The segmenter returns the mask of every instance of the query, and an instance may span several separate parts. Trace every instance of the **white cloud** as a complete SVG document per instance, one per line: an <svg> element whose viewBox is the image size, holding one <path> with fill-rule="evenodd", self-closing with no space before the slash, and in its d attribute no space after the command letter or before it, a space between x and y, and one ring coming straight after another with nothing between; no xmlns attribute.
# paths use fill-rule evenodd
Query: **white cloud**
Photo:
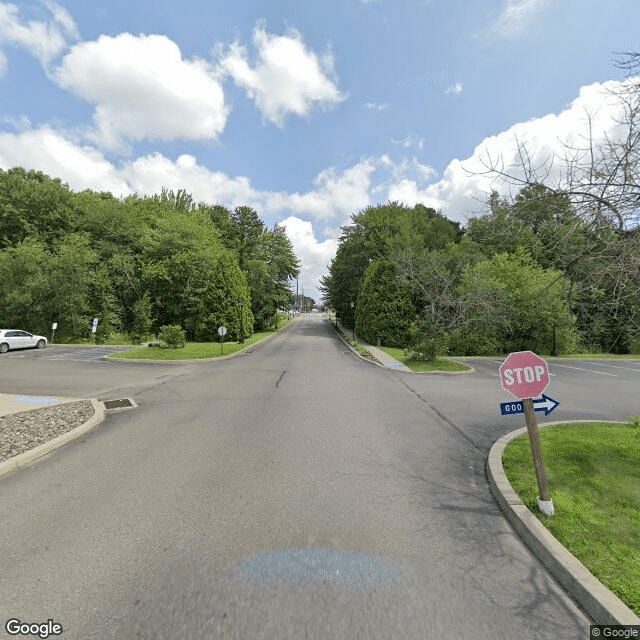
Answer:
<svg viewBox="0 0 640 640"><path fill-rule="evenodd" d="M36 129L26 129L17 133L0 133L0 167L5 168L16 166L40 170L53 177L58 177L76 190L90 189L110 191L117 196L131 194L130 187L120 173L99 151L91 147L81 146L47 126Z"/></svg>
<svg viewBox="0 0 640 640"><path fill-rule="evenodd" d="M370 204L371 177L376 168L373 161L366 158L341 173L334 168L326 169L319 174L314 181L315 188L302 194L296 192L292 194L280 193L270 195L267 200L267 208L272 211L289 210L298 215L307 215L317 219L330 220L347 216Z"/></svg>
<svg viewBox="0 0 640 640"><path fill-rule="evenodd" d="M95 41L77 44L65 57L56 72L58 84L95 105L94 118L96 127L95 140L108 148L118 148L130 141L183 139L190 140L215 140L225 126L228 113L221 84L212 67L202 59L183 60L179 47L164 35L133 35L125 33L114 37L102 35Z"/></svg>
<svg viewBox="0 0 640 640"><path fill-rule="evenodd" d="M51 13L55 23L60 26L65 33L69 36L75 38L79 37L77 26L70 14L62 7L51 0L43 0L44 4Z"/></svg>
<svg viewBox="0 0 640 640"><path fill-rule="evenodd" d="M305 287L305 295L309 295L319 301L318 287L320 278L326 273L328 266L336 253L338 242L336 238L329 238L323 241L319 241L314 232L311 222L291 215L280 223L286 229L287 235L291 241L295 252L302 264L300 279Z"/></svg>
<svg viewBox="0 0 640 640"><path fill-rule="evenodd" d="M505 0L500 12L489 29L484 32L486 34L491 34L506 38L515 38L523 35L536 17L550 4L551 0Z"/></svg>
<svg viewBox="0 0 640 640"><path fill-rule="evenodd" d="M401 140L391 139L392 143L399 145L405 148L410 148L415 147L422 150L426 144L426 138L423 137L416 134L408 134L405 138Z"/></svg>
<svg viewBox="0 0 640 640"><path fill-rule="evenodd" d="M197 162L195 156L184 154L178 157L175 162L158 153L140 157L123 167L123 174L127 176L132 191L142 194L158 193L164 187L175 190L184 189L193 195L196 201L222 204L231 208L243 204L262 209L263 194L253 189L248 178L243 176L231 177L222 172L212 171Z"/></svg>
<svg viewBox="0 0 640 640"><path fill-rule="evenodd" d="M367 102L362 105L363 110L364 109L368 110L381 111L386 110L390 107L389 106L388 104L381 103Z"/></svg>
<svg viewBox="0 0 640 640"><path fill-rule="evenodd" d="M549 184L562 182L562 157L566 149L565 144L577 147L584 146L589 130L587 114L593 114L591 125L593 138L603 140L606 135L611 139L617 139L623 132L620 126L621 106L611 94L622 86L617 80L582 87L578 97L560 113L547 115L514 125L507 130L486 138L475 148L471 156L463 160L455 159L450 162L439 181L429 184L425 181L407 178L396 181L389 189L389 198L402 201L410 205L420 202L441 210L450 218L461 221L470 216L481 212L485 198L494 189L506 196L519 189L487 172L486 162L497 162L516 176L524 177L519 167L518 143L525 144L531 156L533 166L539 165L552 156L557 158L548 177Z"/></svg>
<svg viewBox="0 0 640 640"><path fill-rule="evenodd" d="M456 84L450 86L445 90L444 94L447 95L458 95L462 93L463 91L463 87L462 83L458 82L454 83Z"/></svg>
<svg viewBox="0 0 640 640"><path fill-rule="evenodd" d="M219 51L221 70L232 77L237 85L246 90L248 96L253 99L265 119L282 127L288 115L308 116L316 105L328 107L345 99L336 86L333 55L327 53L320 57L306 47L299 32L293 29L285 36L272 35L259 27L254 30L253 42L259 59L254 67L249 65L247 48L235 42L226 53Z"/></svg>
<svg viewBox="0 0 640 640"><path fill-rule="evenodd" d="M40 61L44 68L48 71L51 63L67 46L68 40L78 38L78 32L75 23L69 14L61 7L50 0L45 0L43 4L51 15L49 20L33 20L25 21L21 19L19 9L15 4L0 2L0 44L6 44L18 46L25 48ZM3 60L6 68L6 56L0 51L0 73L2 69Z"/></svg>

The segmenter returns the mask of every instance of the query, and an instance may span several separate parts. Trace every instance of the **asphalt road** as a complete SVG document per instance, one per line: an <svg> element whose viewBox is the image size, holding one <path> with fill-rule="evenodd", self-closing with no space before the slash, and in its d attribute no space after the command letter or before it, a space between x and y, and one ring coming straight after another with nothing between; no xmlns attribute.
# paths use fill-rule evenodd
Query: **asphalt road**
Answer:
<svg viewBox="0 0 640 640"><path fill-rule="evenodd" d="M156 640L227 638L489 638L580 639L588 637L588 620L516 537L491 496L485 476L486 453L496 438L522 424L516 417L500 418L497 404L510 398L500 389L496 363L478 359L476 376L412 375L385 370L355 358L319 316L304 317L247 355L221 362L177 364L122 363L45 357L48 351L2 360L0 389L7 393L134 398L141 408L112 416L99 429L33 465L0 479L0 624L13 617L25 622L55 621L64 627L63 639L146 638ZM620 418L639 412L637 393L640 371L610 369L617 377L563 368L557 363L549 393L563 404L550 418Z"/></svg>

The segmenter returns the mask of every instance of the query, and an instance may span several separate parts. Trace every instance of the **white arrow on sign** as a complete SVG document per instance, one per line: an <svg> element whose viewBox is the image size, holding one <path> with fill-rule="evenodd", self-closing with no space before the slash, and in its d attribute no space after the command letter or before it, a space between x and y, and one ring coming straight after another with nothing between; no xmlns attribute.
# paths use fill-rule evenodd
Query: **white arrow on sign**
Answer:
<svg viewBox="0 0 640 640"><path fill-rule="evenodd" d="M546 416L561 404L543 393L542 398L534 400L534 405L535 411L544 411Z"/></svg>

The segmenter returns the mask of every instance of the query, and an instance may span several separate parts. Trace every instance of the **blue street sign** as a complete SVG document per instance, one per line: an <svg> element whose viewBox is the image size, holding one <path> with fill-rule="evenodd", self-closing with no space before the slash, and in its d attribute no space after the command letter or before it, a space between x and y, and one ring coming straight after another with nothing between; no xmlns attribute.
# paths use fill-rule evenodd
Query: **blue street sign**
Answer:
<svg viewBox="0 0 640 640"><path fill-rule="evenodd" d="M542 397L533 401L534 405L534 410L537 412L544 412L545 416L550 414L550 413L561 404L543 393ZM524 412L523 401L500 403L501 415L523 414Z"/></svg>

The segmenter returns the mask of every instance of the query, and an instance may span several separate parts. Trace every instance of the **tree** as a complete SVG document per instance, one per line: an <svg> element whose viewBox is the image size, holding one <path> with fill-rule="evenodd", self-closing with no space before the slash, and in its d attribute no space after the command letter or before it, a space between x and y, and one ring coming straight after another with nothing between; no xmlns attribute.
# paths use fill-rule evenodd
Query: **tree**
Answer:
<svg viewBox="0 0 640 640"><path fill-rule="evenodd" d="M242 302L243 326L246 335L253 333L253 317L251 313L249 291L246 280L234 255L222 245L218 235L202 212L195 210L186 215L180 211L165 209L162 215L156 219L148 231L142 277L144 288L150 294L156 327L163 325L179 325L185 330L188 339L215 340L217 328L222 324L228 326L230 340L239 337L240 309Z"/></svg>
<svg viewBox="0 0 640 640"><path fill-rule="evenodd" d="M412 302L411 289L406 285L399 284L397 270L395 264L384 258L371 263L363 278L355 314L356 319L355 328L358 335L370 343L375 344L379 339L385 346L404 348L408 346L410 326L414 320L416 312Z"/></svg>
<svg viewBox="0 0 640 640"><path fill-rule="evenodd" d="M90 239L84 234L73 233L67 235L50 250L42 241L27 240L0 253L0 306L3 310L3 319L8 325L27 326L31 331L43 333L49 330L53 321L58 322L59 336L72 337L89 337L92 317L101 317L102 332L119 325L119 316L117 302L112 289L108 272L100 262L99 257L90 247Z"/></svg>
<svg viewBox="0 0 640 640"><path fill-rule="evenodd" d="M411 249L415 251L440 249L460 238L460 226L433 210L419 204L411 208L392 202L387 204L368 208L352 217L352 225L343 227L336 256L329 267L329 273L321 281L321 291L346 326L352 327L351 301L358 307L358 298L365 273L373 261L386 259L403 249Z"/></svg>
<svg viewBox="0 0 640 640"><path fill-rule="evenodd" d="M559 271L540 268L525 250L518 248L514 254L503 253L494 255L490 260L483 260L465 269L459 289L460 294L466 305L465 323L451 335L455 351L467 355L476 354L485 355L530 350L540 353L550 353L554 351L572 351L578 343L574 317L570 311L567 299L569 284Z"/></svg>
<svg viewBox="0 0 640 640"><path fill-rule="evenodd" d="M463 325L468 305L459 293L459 288L465 268L475 264L484 257L481 247L464 235L458 243L451 242L443 249L434 250L418 249L410 246L397 250L392 257L396 266L399 281L410 288L417 314L410 330L411 340L409 346L419 356L432 359L447 352L450 335Z"/></svg>
<svg viewBox="0 0 640 640"><path fill-rule="evenodd" d="M0 249L16 245L28 237L37 236L49 245L69 230L70 222L73 215L73 207L71 194L67 186L57 179L53 179L38 171L27 171L19 166L5 171L0 168Z"/></svg>
<svg viewBox="0 0 640 640"><path fill-rule="evenodd" d="M277 309L286 307L293 297L287 282L299 274L300 264L284 228L278 225L272 230L267 229L255 210L246 206L238 207L232 212L220 205L211 206L201 205L203 210L221 235L222 242L236 255L241 268L245 274L250 289L251 307L256 328L265 328L270 326Z"/></svg>
<svg viewBox="0 0 640 640"><path fill-rule="evenodd" d="M551 156L541 160L536 156L536 149L523 142L518 142L519 162L507 168L502 158L485 157L485 173L511 184L537 191L544 209L548 210L553 201L570 202L572 211L579 222L572 227L566 227L563 242L555 251L559 256L567 249L565 264L559 268L581 289L576 297L579 312L578 321L586 342L607 350L625 351L630 347L629 337L640 330L640 130L640 83L637 78L628 78L618 91L609 93L607 99L620 114L613 134L598 139L593 132L594 116L587 113L588 134L583 144L565 144L563 156ZM640 58L636 53L622 55L619 66L632 71ZM596 323L589 322L596 311ZM529 207L536 201L529 197Z"/></svg>

